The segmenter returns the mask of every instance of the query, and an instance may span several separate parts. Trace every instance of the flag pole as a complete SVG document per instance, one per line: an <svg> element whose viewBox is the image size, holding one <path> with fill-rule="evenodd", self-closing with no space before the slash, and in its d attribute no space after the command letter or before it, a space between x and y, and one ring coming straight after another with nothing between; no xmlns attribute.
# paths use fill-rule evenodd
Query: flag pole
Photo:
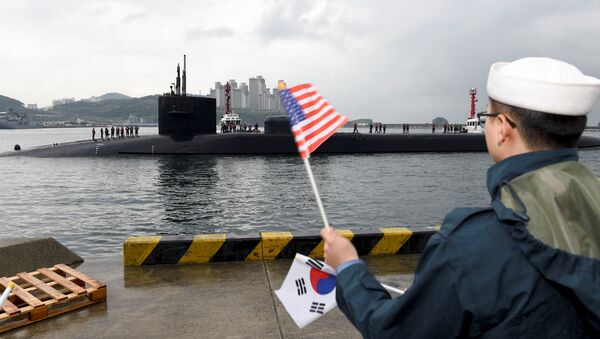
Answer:
<svg viewBox="0 0 600 339"><path fill-rule="evenodd" d="M326 229L329 230L330 226L324 209L322 203L318 190L316 183L314 179L311 167L308 159L309 155L303 158L305 166L309 179L312 188L317 202L320 213ZM278 83L278 87L279 91L284 91L288 87L284 81L280 80ZM282 96L282 104L285 103Z"/></svg>
<svg viewBox="0 0 600 339"><path fill-rule="evenodd" d="M307 156L303 156L302 152L300 152L303 159L310 183L314 193L320 213L326 229L330 231L330 226L322 203L316 182L313 175L311 167L309 162L309 158L310 152L307 150L305 150ZM385 284L380 283L387 291L396 293L402 296L405 292L405 290L398 289ZM279 81L278 86L281 95L282 91L285 91L287 86L284 81ZM286 99L282 96L281 96L282 104L286 104ZM292 116L289 109L287 109L290 116ZM302 109L299 106L298 109Z"/></svg>
<svg viewBox="0 0 600 339"><path fill-rule="evenodd" d="M307 172L311 186L315 195L316 200L319 208L320 213L324 223L326 229L329 230L330 226L321 200L315 180L313 176L312 170L309 162L309 158L307 157L303 159Z"/></svg>
<svg viewBox="0 0 600 339"><path fill-rule="evenodd" d="M324 209L322 203L318 190L315 180L313 176L311 167L309 162L309 158L307 157L303 159L314 194L324 223L327 230L329 230L330 226ZM393 292L402 295L405 293L405 290L395 288L385 284L379 283L389 292Z"/></svg>

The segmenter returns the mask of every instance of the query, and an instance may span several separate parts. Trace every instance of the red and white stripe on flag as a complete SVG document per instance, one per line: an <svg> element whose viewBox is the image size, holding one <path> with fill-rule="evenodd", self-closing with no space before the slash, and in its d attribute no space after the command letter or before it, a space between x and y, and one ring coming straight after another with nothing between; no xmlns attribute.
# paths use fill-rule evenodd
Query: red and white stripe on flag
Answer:
<svg viewBox="0 0 600 339"><path fill-rule="evenodd" d="M301 157L306 158L341 127L348 121L348 118L338 113L319 93L312 84L301 84L282 91L280 93L285 108L288 112L292 126L292 132Z"/></svg>

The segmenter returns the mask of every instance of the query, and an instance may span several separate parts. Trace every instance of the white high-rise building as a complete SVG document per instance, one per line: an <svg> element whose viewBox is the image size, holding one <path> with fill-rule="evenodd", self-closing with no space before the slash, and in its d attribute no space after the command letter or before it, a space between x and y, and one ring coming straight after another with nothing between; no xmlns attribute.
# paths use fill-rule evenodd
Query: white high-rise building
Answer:
<svg viewBox="0 0 600 339"><path fill-rule="evenodd" d="M225 105L225 97L224 86L220 83L222 82L215 82L214 94L212 88L211 91L211 97L214 97L216 100L216 107L220 107Z"/></svg>
<svg viewBox="0 0 600 339"><path fill-rule="evenodd" d="M238 85L235 79L231 79L228 81L231 86L231 102L232 108L248 108L256 110L268 110L281 112L282 108L279 96L279 91L276 87L271 90L266 88L265 78L259 75L249 79L249 85L243 82ZM221 82L215 82L215 88L210 90L209 96L216 99L217 108L226 106L225 87Z"/></svg>
<svg viewBox="0 0 600 339"><path fill-rule="evenodd" d="M241 108L241 89L239 88L235 79L231 79L228 81L231 87L231 107L234 108Z"/></svg>
<svg viewBox="0 0 600 339"><path fill-rule="evenodd" d="M272 90L272 94L270 96L270 104L269 109L270 109L277 112L281 111L281 101L279 97L279 91L277 88L273 88Z"/></svg>
<svg viewBox="0 0 600 339"><path fill-rule="evenodd" d="M248 107L251 109L262 109L262 95L266 89L265 79L259 75L254 78L249 78L249 103Z"/></svg>
<svg viewBox="0 0 600 339"><path fill-rule="evenodd" d="M231 93L231 102L232 108L241 108L241 99L242 101L241 94L241 89L239 88L232 88Z"/></svg>
<svg viewBox="0 0 600 339"><path fill-rule="evenodd" d="M249 96L249 89L247 84L243 82L240 84L241 96L241 108L248 108L249 106L248 100Z"/></svg>

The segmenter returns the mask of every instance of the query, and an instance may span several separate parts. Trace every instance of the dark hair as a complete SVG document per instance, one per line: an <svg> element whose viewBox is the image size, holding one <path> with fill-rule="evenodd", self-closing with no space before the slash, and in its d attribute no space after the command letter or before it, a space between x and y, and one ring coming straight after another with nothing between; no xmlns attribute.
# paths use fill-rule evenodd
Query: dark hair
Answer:
<svg viewBox="0 0 600 339"><path fill-rule="evenodd" d="M540 150L550 148L556 148L575 147L587 124L587 116L568 116L541 112L508 105L494 100L490 97L490 102L493 109L498 113L502 113L507 112L511 119L513 119L518 127L519 133L528 147L533 150Z"/></svg>

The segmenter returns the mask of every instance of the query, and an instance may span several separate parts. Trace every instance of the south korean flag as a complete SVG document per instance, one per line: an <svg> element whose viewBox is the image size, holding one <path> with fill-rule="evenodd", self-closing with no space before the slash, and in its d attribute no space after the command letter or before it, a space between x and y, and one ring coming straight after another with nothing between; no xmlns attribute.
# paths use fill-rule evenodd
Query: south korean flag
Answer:
<svg viewBox="0 0 600 339"><path fill-rule="evenodd" d="M315 260L301 254L297 254L288 273L280 289L275 292L289 314L299 328L302 328L337 306L335 298L335 291L336 281L335 270L321 261Z"/></svg>

